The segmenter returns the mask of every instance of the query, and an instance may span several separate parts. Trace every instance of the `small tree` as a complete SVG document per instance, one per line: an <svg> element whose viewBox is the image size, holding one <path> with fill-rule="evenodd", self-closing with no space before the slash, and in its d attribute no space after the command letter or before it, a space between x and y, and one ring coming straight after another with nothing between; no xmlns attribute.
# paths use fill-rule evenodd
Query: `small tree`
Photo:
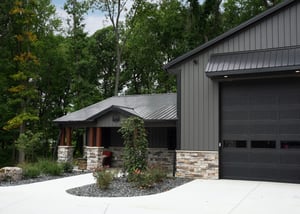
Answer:
<svg viewBox="0 0 300 214"><path fill-rule="evenodd" d="M31 131L27 131L24 133L20 134L19 138L16 141L16 146L19 150L24 151L26 160L31 162L36 161L40 152L42 148L42 144L41 141L42 137L42 133L38 132L36 133L32 133Z"/></svg>
<svg viewBox="0 0 300 214"><path fill-rule="evenodd" d="M144 127L144 121L137 117L130 117L123 121L121 127L119 131L122 135L124 142L124 168L130 175L137 171L142 171L146 169L147 165L147 151L148 143L147 138L146 131Z"/></svg>

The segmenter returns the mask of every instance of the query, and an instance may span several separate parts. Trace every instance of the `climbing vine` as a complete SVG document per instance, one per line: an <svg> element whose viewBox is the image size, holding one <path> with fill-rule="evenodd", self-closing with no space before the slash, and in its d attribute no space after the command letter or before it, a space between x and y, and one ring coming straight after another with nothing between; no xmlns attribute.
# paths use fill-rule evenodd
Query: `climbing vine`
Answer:
<svg viewBox="0 0 300 214"><path fill-rule="evenodd" d="M147 165L147 150L148 144L146 131L144 125L144 121L137 117L130 117L123 121L121 127L119 131L122 135L124 142L124 152L123 156L124 160L124 170L131 174L137 171L142 171L146 169Z"/></svg>

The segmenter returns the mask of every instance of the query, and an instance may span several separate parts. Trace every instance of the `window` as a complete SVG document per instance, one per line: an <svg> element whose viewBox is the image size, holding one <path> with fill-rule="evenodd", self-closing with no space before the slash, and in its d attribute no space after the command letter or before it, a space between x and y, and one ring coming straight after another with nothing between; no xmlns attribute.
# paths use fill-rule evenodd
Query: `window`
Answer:
<svg viewBox="0 0 300 214"><path fill-rule="evenodd" d="M258 141L251 141L251 148L276 148L276 141L270 140L269 142L268 140L264 141L256 140Z"/></svg>
<svg viewBox="0 0 300 214"><path fill-rule="evenodd" d="M223 143L223 148L246 148L247 146L247 141L245 140L224 140Z"/></svg>
<svg viewBox="0 0 300 214"><path fill-rule="evenodd" d="M281 141L281 149L300 149L300 141Z"/></svg>

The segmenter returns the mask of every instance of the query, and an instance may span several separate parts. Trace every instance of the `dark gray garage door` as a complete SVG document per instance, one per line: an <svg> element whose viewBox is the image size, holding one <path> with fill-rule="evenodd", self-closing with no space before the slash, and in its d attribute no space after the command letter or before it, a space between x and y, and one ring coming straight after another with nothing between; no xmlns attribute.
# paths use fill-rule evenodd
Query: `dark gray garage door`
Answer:
<svg viewBox="0 0 300 214"><path fill-rule="evenodd" d="M221 139L222 143L221 152L221 178L280 181L300 182L300 78L288 79L254 80L221 83Z"/></svg>

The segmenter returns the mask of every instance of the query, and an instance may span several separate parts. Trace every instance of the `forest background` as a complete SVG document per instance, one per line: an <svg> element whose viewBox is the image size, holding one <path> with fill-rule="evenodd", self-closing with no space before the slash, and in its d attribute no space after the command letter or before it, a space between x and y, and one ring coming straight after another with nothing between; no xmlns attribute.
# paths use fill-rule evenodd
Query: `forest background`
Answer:
<svg viewBox="0 0 300 214"><path fill-rule="evenodd" d="M136 0L128 4L128 0L66 0L63 7L68 16L67 27L63 26L63 21L58 16L54 4L49 0L1 0L0 5L0 110L0 167L10 165L24 161L34 161L39 157L55 158L55 149L57 145L59 130L52 121L56 118L112 96L128 94L140 94L176 92L176 78L162 69L163 65L173 59L221 34L273 6L278 4L281 0L176 0ZM84 18L89 11L98 12L105 15L109 24L91 35L85 32Z"/></svg>

